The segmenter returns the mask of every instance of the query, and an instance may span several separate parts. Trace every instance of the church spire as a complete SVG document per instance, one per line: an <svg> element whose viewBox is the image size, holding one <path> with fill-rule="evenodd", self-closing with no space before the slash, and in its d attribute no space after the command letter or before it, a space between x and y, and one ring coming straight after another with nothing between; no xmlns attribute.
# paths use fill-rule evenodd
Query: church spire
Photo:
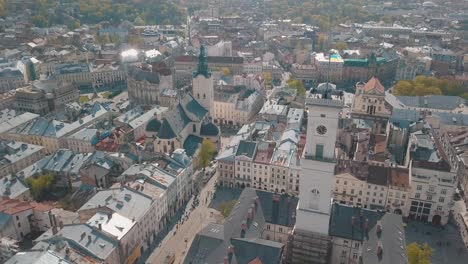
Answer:
<svg viewBox="0 0 468 264"><path fill-rule="evenodd" d="M193 77L195 77L199 75L203 75L204 77L209 78L211 75L211 73L208 68L207 60L205 51L205 47L202 45L201 44L199 57L197 71L195 72Z"/></svg>

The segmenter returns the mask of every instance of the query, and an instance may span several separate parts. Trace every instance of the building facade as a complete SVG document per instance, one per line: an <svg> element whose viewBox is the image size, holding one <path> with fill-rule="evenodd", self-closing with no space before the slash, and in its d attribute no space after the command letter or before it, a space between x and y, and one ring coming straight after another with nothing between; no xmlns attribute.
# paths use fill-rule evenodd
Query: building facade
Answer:
<svg viewBox="0 0 468 264"><path fill-rule="evenodd" d="M60 109L64 108L66 104L79 101L79 90L72 84L60 81L49 80L45 81L34 81L30 86L18 89L15 95L15 109L43 115Z"/></svg>

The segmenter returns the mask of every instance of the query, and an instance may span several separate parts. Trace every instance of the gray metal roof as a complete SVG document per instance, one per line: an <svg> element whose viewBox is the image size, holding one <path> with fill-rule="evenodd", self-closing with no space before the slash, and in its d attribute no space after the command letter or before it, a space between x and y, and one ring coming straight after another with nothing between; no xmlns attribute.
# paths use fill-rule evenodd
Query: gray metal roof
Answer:
<svg viewBox="0 0 468 264"><path fill-rule="evenodd" d="M70 136L69 137L69 138L83 141L90 142L92 141L95 136L96 138L96 134L98 131L98 129L88 128L84 128L75 133Z"/></svg>
<svg viewBox="0 0 468 264"><path fill-rule="evenodd" d="M108 256L118 249L118 241L98 231L98 230L87 224L76 224L72 225L66 225L61 229L57 231L59 232L55 235L48 231L39 237L36 241L60 240L64 239L75 246L74 248L88 255L103 260L107 259Z"/></svg>
<svg viewBox="0 0 468 264"><path fill-rule="evenodd" d="M29 135L35 135L48 137L55 138L60 138L71 134L77 131L88 124L108 113L108 112L103 106L98 103L95 103L92 108L90 114L72 123L67 123L55 120L49 120L43 117L38 117L38 118L20 126L13 130L14 133L19 133Z"/></svg>
<svg viewBox="0 0 468 264"><path fill-rule="evenodd" d="M150 197L136 191L132 189L127 187L113 189L103 190L97 193L87 202L77 211L79 211L101 207L106 207L129 219L137 221L150 209L152 200Z"/></svg>
<svg viewBox="0 0 468 264"><path fill-rule="evenodd" d="M223 263L224 257L228 256L230 260L230 264L246 264L258 257L264 263L279 263L282 253L283 244L267 240L261 239L261 234L265 221L262 210L261 203L257 203L256 209L251 220L247 219L248 211L254 206L257 196L256 191L250 188L246 188L241 194L231 213L223 225L211 223L206 226L202 231L198 233L193 241L185 259L184 263L188 264ZM235 249L232 255L228 255L228 249L230 245L234 245ZM242 227L243 222L247 224L247 229L243 232Z"/></svg>
<svg viewBox="0 0 468 264"><path fill-rule="evenodd" d="M5 109L0 111L0 123L2 124L0 127L0 133L4 133L5 132L13 129L34 119L38 117L39 117L39 115L32 113L27 112L25 113L21 113L14 110Z"/></svg>
<svg viewBox="0 0 468 264"><path fill-rule="evenodd" d="M447 110L451 110L457 108L461 105L465 105L467 101L460 97L456 96L431 95L430 95L424 96L397 96L398 100L408 107L429 108L434 109Z"/></svg>
<svg viewBox="0 0 468 264"><path fill-rule="evenodd" d="M362 258L364 263L394 264L404 264L408 263L406 252L405 232L404 229L401 215L386 213L380 220L380 224L382 228L380 235L377 231L377 225L374 225L369 231L369 235L365 241L363 247ZM377 253L377 248L380 243L383 249L383 253L380 257Z"/></svg>
<svg viewBox="0 0 468 264"><path fill-rule="evenodd" d="M41 151L45 147L36 145L24 143L25 142L10 141L12 142L0 141L0 161L3 160L11 164L16 163L16 162L34 154L35 153Z"/></svg>
<svg viewBox="0 0 468 264"><path fill-rule="evenodd" d="M0 180L0 196L7 197L11 198L9 199L14 199L29 191L29 187L28 186L23 180L13 176L9 175L7 176L6 176Z"/></svg>
<svg viewBox="0 0 468 264"><path fill-rule="evenodd" d="M11 258L4 263L6 264L73 264L61 257L54 252L49 250L50 251L35 251L19 252Z"/></svg>

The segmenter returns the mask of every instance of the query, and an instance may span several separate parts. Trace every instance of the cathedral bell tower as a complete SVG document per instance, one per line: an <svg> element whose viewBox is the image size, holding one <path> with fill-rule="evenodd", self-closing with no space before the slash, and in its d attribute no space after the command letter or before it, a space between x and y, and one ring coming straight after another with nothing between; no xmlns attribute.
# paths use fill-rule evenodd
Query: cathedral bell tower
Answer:
<svg viewBox="0 0 468 264"><path fill-rule="evenodd" d="M206 53L203 44L200 48L200 52L199 57L197 70L193 74L193 81L192 85L193 89L193 95L198 102L210 112L210 116L214 116L212 112L214 107L214 84L212 75L208 68Z"/></svg>

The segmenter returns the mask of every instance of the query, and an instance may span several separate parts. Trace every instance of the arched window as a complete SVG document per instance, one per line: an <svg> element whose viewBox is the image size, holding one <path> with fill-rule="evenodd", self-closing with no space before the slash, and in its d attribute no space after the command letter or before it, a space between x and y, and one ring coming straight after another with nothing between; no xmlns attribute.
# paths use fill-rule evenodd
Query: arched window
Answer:
<svg viewBox="0 0 468 264"><path fill-rule="evenodd" d="M201 94L197 93L197 99L200 99L200 95Z"/></svg>
<svg viewBox="0 0 468 264"><path fill-rule="evenodd" d="M206 94L203 94L203 99L206 99Z"/></svg>

